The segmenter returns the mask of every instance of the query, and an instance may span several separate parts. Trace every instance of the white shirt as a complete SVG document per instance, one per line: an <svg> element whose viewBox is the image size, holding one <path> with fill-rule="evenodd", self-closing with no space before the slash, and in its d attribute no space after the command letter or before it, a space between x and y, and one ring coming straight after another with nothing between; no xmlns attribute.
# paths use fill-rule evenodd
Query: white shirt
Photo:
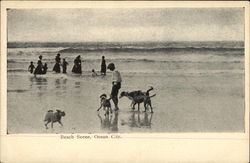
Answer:
<svg viewBox="0 0 250 163"><path fill-rule="evenodd" d="M114 70L116 71L113 71L112 76L112 82L122 82L122 79L119 71L118 70Z"/></svg>

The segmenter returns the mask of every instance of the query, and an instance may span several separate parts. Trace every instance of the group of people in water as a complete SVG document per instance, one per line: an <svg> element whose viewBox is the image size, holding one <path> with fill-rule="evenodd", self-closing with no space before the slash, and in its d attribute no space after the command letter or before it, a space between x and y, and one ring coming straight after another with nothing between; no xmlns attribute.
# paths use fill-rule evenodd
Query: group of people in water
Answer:
<svg viewBox="0 0 250 163"><path fill-rule="evenodd" d="M35 75L38 74L46 74L47 72L48 66L47 68L47 64L46 62L43 66L42 61L42 54L41 56L40 54L39 59L37 63L37 67L34 66L33 62L30 62L30 67L29 65L28 70L31 72L29 73L34 73Z"/></svg>
<svg viewBox="0 0 250 163"><path fill-rule="evenodd" d="M47 63L42 64L42 55L40 55L37 64L36 68L33 63L34 62L30 62L30 66L28 68L29 72L35 75L42 75L47 73L47 68L48 70ZM67 73L67 66L69 65L65 58L64 58L62 62L61 63L60 53L58 53L55 58L55 64L52 70L53 72L57 73L61 73L61 65L62 67L62 73ZM74 60L74 64L72 70L73 73L78 74L82 74L82 62L81 57L79 54ZM106 75L106 65L105 56L102 56L101 69L101 75ZM92 69L92 76L97 76L98 74L94 71L96 70Z"/></svg>
<svg viewBox="0 0 250 163"><path fill-rule="evenodd" d="M107 67L106 65L105 56L102 56L101 69L101 75L106 75L106 70L109 69L112 73L112 88L110 98L113 102L115 106L115 110L119 110L118 105L118 93L121 86L122 79L119 71L115 69L115 67L114 63L110 63ZM40 55L36 68L33 63L34 62L31 62L29 67L28 68L29 72L35 75L42 75L47 73L47 68L48 70L47 63L42 64L42 55ZM62 64L61 61L60 54L59 52L55 58L55 62L56 62L53 68L53 71L56 73L61 73L61 65L62 67L62 71L63 73L67 73L67 66L69 65L65 58L64 58ZM74 60L74 65L72 69L72 72L78 74L82 74L82 62L81 57L79 54ZM92 71L92 76L98 76L98 75L93 68Z"/></svg>

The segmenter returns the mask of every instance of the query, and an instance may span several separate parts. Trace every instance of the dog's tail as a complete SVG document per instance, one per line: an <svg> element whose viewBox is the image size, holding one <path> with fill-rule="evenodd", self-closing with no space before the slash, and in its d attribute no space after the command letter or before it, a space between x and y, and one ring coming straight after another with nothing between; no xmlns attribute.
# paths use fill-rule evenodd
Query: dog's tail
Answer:
<svg viewBox="0 0 250 163"><path fill-rule="evenodd" d="M151 85L150 88L146 91L146 95L149 95L149 92L154 89L153 88Z"/></svg>
<svg viewBox="0 0 250 163"><path fill-rule="evenodd" d="M156 94L149 96L150 98L156 96Z"/></svg>

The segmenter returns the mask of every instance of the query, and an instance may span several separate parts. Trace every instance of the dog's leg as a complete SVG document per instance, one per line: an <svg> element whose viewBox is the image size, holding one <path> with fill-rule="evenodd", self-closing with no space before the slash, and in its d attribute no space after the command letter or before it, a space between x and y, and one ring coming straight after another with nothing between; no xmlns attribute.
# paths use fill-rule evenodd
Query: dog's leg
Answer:
<svg viewBox="0 0 250 163"><path fill-rule="evenodd" d="M109 107L111 115L113 113L112 109L113 108Z"/></svg>
<svg viewBox="0 0 250 163"><path fill-rule="evenodd" d="M144 112L148 111L147 110L147 105L146 107L147 104L145 100L144 102L144 108L145 108Z"/></svg>
<svg viewBox="0 0 250 163"><path fill-rule="evenodd" d="M133 100L130 105L131 109L133 106Z"/></svg>
<svg viewBox="0 0 250 163"><path fill-rule="evenodd" d="M47 121L45 124L46 129L48 129L48 126L47 126L49 122Z"/></svg>
<svg viewBox="0 0 250 163"><path fill-rule="evenodd" d="M105 112L104 116L105 114L105 116L109 114L109 112L108 108L104 107Z"/></svg>
<svg viewBox="0 0 250 163"><path fill-rule="evenodd" d="M51 123L51 127L53 130L53 120Z"/></svg>
<svg viewBox="0 0 250 163"><path fill-rule="evenodd" d="M148 105L150 106L151 112L152 114L153 112L153 108L152 107L151 100L149 98Z"/></svg>
<svg viewBox="0 0 250 163"><path fill-rule="evenodd" d="M57 122L62 126L63 126L62 122L60 121Z"/></svg>
<svg viewBox="0 0 250 163"><path fill-rule="evenodd" d="M138 103L138 111L140 111L140 103Z"/></svg>
<svg viewBox="0 0 250 163"><path fill-rule="evenodd" d="M136 104L133 100L133 104L132 109L135 110L135 106Z"/></svg>
<svg viewBox="0 0 250 163"><path fill-rule="evenodd" d="M131 104L133 110L135 110L135 104L136 104L134 100L133 100Z"/></svg>

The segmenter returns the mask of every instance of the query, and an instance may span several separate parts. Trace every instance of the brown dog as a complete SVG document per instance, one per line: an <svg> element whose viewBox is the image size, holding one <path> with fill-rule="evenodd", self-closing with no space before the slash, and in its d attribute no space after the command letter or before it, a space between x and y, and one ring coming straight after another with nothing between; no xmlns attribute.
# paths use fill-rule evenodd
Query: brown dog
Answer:
<svg viewBox="0 0 250 163"><path fill-rule="evenodd" d="M65 116L66 115L64 111L58 110L55 111L57 112L53 112L53 110L48 110L48 111L45 116L44 120L46 129L48 129L47 125L51 122L51 128L53 128L53 123L58 122L62 127L63 125L61 121L62 116Z"/></svg>

